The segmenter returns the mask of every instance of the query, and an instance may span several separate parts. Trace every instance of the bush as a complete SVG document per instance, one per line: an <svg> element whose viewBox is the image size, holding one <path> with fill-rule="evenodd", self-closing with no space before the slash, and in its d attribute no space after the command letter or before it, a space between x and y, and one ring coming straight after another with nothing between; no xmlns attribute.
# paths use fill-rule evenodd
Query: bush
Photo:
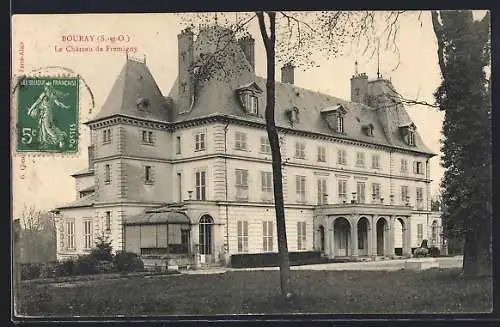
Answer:
<svg viewBox="0 0 500 327"><path fill-rule="evenodd" d="M95 246L91 251L90 255L97 261L103 261L112 262L113 258L111 242L109 241L107 237L101 236L97 238L97 240Z"/></svg>
<svg viewBox="0 0 500 327"><path fill-rule="evenodd" d="M22 264L21 267L21 279L24 280L28 280L33 279L40 278L41 273L41 269L40 264Z"/></svg>
<svg viewBox="0 0 500 327"><path fill-rule="evenodd" d="M98 260L96 260L94 256L90 255L81 255L83 256L79 256L75 263L75 273L78 275L83 275L94 274L98 273L98 269L97 268L98 264Z"/></svg>
<svg viewBox="0 0 500 327"><path fill-rule="evenodd" d="M121 272L135 272L144 270L144 264L140 257L136 254L131 252L121 251L116 253L113 263L116 271Z"/></svg>
<svg viewBox="0 0 500 327"><path fill-rule="evenodd" d="M71 276L75 274L75 261L72 259L68 259L61 262L56 265L55 273L56 277L58 277Z"/></svg>
<svg viewBox="0 0 500 327"><path fill-rule="evenodd" d="M440 249L437 247L433 246L429 248L429 255L432 257L439 257L440 255Z"/></svg>

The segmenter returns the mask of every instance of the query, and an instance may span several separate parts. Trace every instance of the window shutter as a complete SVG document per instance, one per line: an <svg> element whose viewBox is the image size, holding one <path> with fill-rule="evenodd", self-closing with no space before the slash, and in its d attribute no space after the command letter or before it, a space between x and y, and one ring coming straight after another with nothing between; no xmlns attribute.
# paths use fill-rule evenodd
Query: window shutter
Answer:
<svg viewBox="0 0 500 327"><path fill-rule="evenodd" d="M415 160L413 163L413 173L417 173L417 163Z"/></svg>

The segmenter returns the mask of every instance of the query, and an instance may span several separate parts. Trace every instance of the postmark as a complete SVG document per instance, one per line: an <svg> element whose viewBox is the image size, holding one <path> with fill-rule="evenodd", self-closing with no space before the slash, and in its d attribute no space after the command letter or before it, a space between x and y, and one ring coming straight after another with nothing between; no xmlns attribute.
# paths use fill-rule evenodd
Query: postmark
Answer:
<svg viewBox="0 0 500 327"><path fill-rule="evenodd" d="M16 148L17 152L41 152L64 153L74 153L78 151L79 119L79 77L49 77L25 77L18 81L17 99Z"/></svg>

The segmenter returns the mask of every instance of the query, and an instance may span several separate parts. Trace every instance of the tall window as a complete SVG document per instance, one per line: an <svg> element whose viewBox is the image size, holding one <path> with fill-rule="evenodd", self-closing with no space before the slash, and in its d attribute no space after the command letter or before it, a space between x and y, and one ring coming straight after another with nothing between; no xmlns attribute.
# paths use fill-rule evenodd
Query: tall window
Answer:
<svg viewBox="0 0 500 327"><path fill-rule="evenodd" d="M409 193L408 190L408 186L401 186L401 202L402 204L406 204L408 200Z"/></svg>
<svg viewBox="0 0 500 327"><path fill-rule="evenodd" d="M85 249L89 249L92 248L92 221L88 220L83 222L84 226L84 247Z"/></svg>
<svg viewBox="0 0 500 327"><path fill-rule="evenodd" d="M248 222L246 221L238 221L237 224L237 231L238 251L240 253L244 253L248 252Z"/></svg>
<svg viewBox="0 0 500 327"><path fill-rule="evenodd" d="M249 93L246 93L243 98L246 111L248 112L246 113L257 115L258 113L258 100L257 96L254 95Z"/></svg>
<svg viewBox="0 0 500 327"><path fill-rule="evenodd" d="M260 152L262 153L269 154L271 153L271 149L268 137L266 136L261 136L260 139Z"/></svg>
<svg viewBox="0 0 500 327"><path fill-rule="evenodd" d="M347 181L345 180L338 180L338 190L339 202L347 201Z"/></svg>
<svg viewBox="0 0 500 327"><path fill-rule="evenodd" d="M366 187L366 186L365 182L357 182L357 199L358 203L365 203Z"/></svg>
<svg viewBox="0 0 500 327"><path fill-rule="evenodd" d="M423 169L423 163L420 161L415 161L414 164L414 173L417 174L424 174Z"/></svg>
<svg viewBox="0 0 500 327"><path fill-rule="evenodd" d="M380 156L378 155L372 155L372 169L380 169Z"/></svg>
<svg viewBox="0 0 500 327"><path fill-rule="evenodd" d="M356 157L356 166L359 167L364 167L365 165L365 160L364 153L362 152L357 152Z"/></svg>
<svg viewBox="0 0 500 327"><path fill-rule="evenodd" d="M436 220L435 222L434 220L431 226L431 243L432 245L436 245L438 243L437 240L438 234L437 232L438 228Z"/></svg>
<svg viewBox="0 0 500 327"><path fill-rule="evenodd" d="M272 172L269 172L261 171L261 187L263 200L267 201L271 201L273 198L273 179Z"/></svg>
<svg viewBox="0 0 500 327"><path fill-rule="evenodd" d="M423 240L423 224L417 224L417 238L418 246L420 246Z"/></svg>
<svg viewBox="0 0 500 327"><path fill-rule="evenodd" d="M323 146L318 146L317 151L317 161L320 162L326 162L326 148Z"/></svg>
<svg viewBox="0 0 500 327"><path fill-rule="evenodd" d="M301 142L296 142L295 145L295 157L301 159L305 159L306 156L305 151L305 143Z"/></svg>
<svg viewBox="0 0 500 327"><path fill-rule="evenodd" d="M73 220L71 220L66 222L66 245L68 249L74 249L76 248L75 243L75 224Z"/></svg>
<svg viewBox="0 0 500 327"><path fill-rule="evenodd" d="M327 197L328 197L327 190L327 179L325 178L318 178L317 184L318 200L318 205L321 205L329 203L328 202Z"/></svg>
<svg viewBox="0 0 500 327"><path fill-rule="evenodd" d="M144 176L144 180L146 184L150 184L153 183L152 172L152 167L150 166L145 166Z"/></svg>
<svg viewBox="0 0 500 327"><path fill-rule="evenodd" d="M237 169L235 170L236 184L236 198L239 199L244 200L248 199L248 171L246 170L241 169Z"/></svg>
<svg viewBox="0 0 500 327"><path fill-rule="evenodd" d="M416 190L416 205L418 210L423 210L424 206L423 193L423 188L421 187L417 187Z"/></svg>
<svg viewBox="0 0 500 327"><path fill-rule="evenodd" d="M247 149L247 137L246 133L240 132L235 132L235 149L238 150L242 150L246 151Z"/></svg>
<svg viewBox="0 0 500 327"><path fill-rule="evenodd" d="M378 183L373 183L372 186L372 197L375 201L379 201L381 197L381 193L380 184Z"/></svg>
<svg viewBox="0 0 500 327"><path fill-rule="evenodd" d="M271 221L263 221L263 251L265 252L269 252L273 251L273 222Z"/></svg>
<svg viewBox="0 0 500 327"><path fill-rule="evenodd" d="M408 171L408 161L405 159L401 159L401 170L400 168L401 173L407 173Z"/></svg>
<svg viewBox="0 0 500 327"><path fill-rule="evenodd" d="M296 192L297 202L302 203L306 202L306 176L304 176L296 175Z"/></svg>
<svg viewBox="0 0 500 327"><path fill-rule="evenodd" d="M176 136L176 154L181 154L181 136Z"/></svg>
<svg viewBox="0 0 500 327"><path fill-rule="evenodd" d="M205 149L205 133L201 132L202 133L197 133L195 136L195 151L204 151Z"/></svg>
<svg viewBox="0 0 500 327"><path fill-rule="evenodd" d="M306 233L306 222L297 222L297 249L300 250L305 250L306 248L306 240L307 242Z"/></svg>
<svg viewBox="0 0 500 327"><path fill-rule="evenodd" d="M110 170L110 166L111 165L107 164L105 166L105 176L104 181L107 185L108 184L111 182Z"/></svg>
<svg viewBox="0 0 500 327"><path fill-rule="evenodd" d="M340 149L338 150L337 163L341 165L346 165L347 163L347 157L346 150Z"/></svg>
<svg viewBox="0 0 500 327"><path fill-rule="evenodd" d="M142 131L142 139L143 143L152 144L154 143L153 138L153 132L151 131Z"/></svg>
<svg viewBox="0 0 500 327"><path fill-rule="evenodd" d="M196 200L206 200L206 172L204 171L197 171L195 174L195 192Z"/></svg>
<svg viewBox="0 0 500 327"><path fill-rule="evenodd" d="M409 130L408 133L408 144L412 146L416 145L415 144L415 132L411 130Z"/></svg>
<svg viewBox="0 0 500 327"><path fill-rule="evenodd" d="M103 132L103 142L104 144L112 142L111 141L111 129L107 128L109 129L104 129Z"/></svg>
<svg viewBox="0 0 500 327"><path fill-rule="evenodd" d="M337 132L342 133L344 132L344 125L343 116L339 115L337 117Z"/></svg>
<svg viewBox="0 0 500 327"><path fill-rule="evenodd" d="M106 211L105 214L105 229L108 234L111 230L111 211Z"/></svg>

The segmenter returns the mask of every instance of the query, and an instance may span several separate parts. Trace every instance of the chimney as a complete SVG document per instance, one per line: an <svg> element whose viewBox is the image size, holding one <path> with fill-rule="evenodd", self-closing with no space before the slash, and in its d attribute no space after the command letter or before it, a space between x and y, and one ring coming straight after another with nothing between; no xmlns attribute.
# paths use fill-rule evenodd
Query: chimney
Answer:
<svg viewBox="0 0 500 327"><path fill-rule="evenodd" d="M295 68L292 63L286 63L281 69L281 79L282 83L285 83L294 84L294 68Z"/></svg>
<svg viewBox="0 0 500 327"><path fill-rule="evenodd" d="M194 96L194 87L192 71L194 62L194 33L188 28L184 29L178 36L178 80L179 112L184 112L189 110Z"/></svg>
<svg viewBox="0 0 500 327"><path fill-rule="evenodd" d="M252 37L252 36L248 34L238 40L238 43L243 51L246 58L250 65L252 69L252 71L255 71L255 41Z"/></svg>
<svg viewBox="0 0 500 327"><path fill-rule="evenodd" d="M94 146L92 145L90 146L88 146L88 168L90 169L94 169Z"/></svg>
<svg viewBox="0 0 500 327"><path fill-rule="evenodd" d="M365 104L367 105L368 100L367 96L368 92L368 76L364 73L359 73L361 74L356 74L351 77L351 101L354 102Z"/></svg>

